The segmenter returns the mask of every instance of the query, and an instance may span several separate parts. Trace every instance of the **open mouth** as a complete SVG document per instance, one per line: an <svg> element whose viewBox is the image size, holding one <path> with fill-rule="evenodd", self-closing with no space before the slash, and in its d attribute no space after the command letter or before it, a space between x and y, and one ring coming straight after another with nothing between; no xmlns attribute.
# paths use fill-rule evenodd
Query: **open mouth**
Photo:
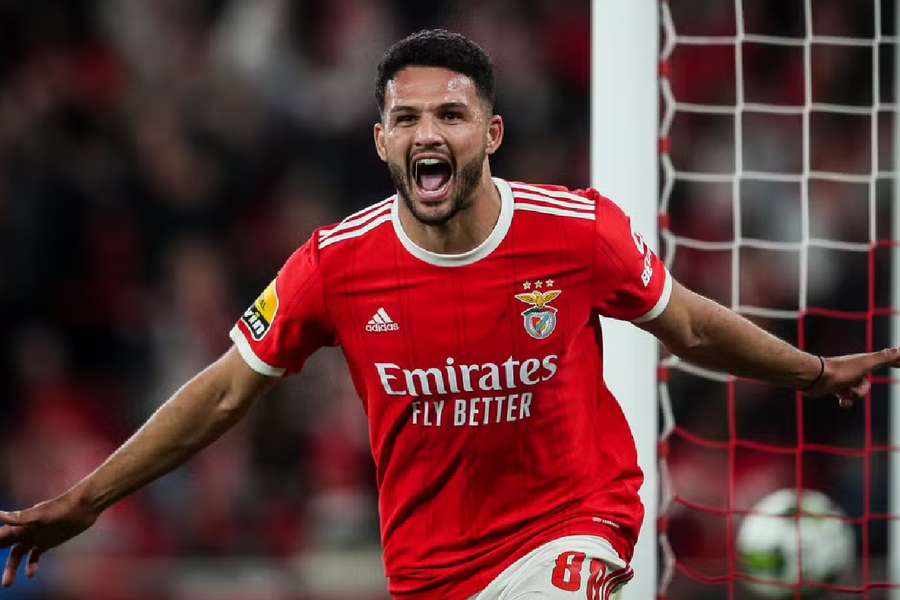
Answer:
<svg viewBox="0 0 900 600"><path fill-rule="evenodd" d="M413 163L413 174L418 194L423 201L432 202L443 200L446 196L453 178L453 171L451 163L446 158L436 157L417 158Z"/></svg>

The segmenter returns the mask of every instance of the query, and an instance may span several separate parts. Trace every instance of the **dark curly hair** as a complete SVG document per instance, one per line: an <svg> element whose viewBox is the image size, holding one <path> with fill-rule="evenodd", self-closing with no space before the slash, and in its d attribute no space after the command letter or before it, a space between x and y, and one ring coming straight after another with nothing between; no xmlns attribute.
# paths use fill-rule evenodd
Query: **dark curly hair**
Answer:
<svg viewBox="0 0 900 600"><path fill-rule="evenodd" d="M492 63L489 55L483 48L461 34L442 29L420 30L397 42L387 50L378 66L375 90L375 96L380 114L384 112L385 93L386 83L400 71L410 66L441 67L467 76L472 79L480 97L488 103L489 108L493 110L495 99L495 83Z"/></svg>

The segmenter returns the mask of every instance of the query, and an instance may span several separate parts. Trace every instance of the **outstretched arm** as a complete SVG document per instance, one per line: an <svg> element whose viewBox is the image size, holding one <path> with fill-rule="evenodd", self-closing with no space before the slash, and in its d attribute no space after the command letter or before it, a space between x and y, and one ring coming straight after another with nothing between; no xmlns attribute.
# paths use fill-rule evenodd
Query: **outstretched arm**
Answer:
<svg viewBox="0 0 900 600"><path fill-rule="evenodd" d="M61 495L25 510L0 513L0 523L7 525L0 529L0 547L12 547L2 577L2 585L9 586L14 582L16 570L24 557L28 555L27 575L34 576L41 553L62 543L91 526L103 510L144 485L171 470L216 439L237 422L247 411L255 399L274 385L275 379L263 376L250 369L233 346L228 352L184 385L156 411L142 427L93 472Z"/></svg>
<svg viewBox="0 0 900 600"><path fill-rule="evenodd" d="M870 384L866 377L873 370L882 366L900 367L900 348L886 349L878 352L823 358L802 351L770 334L736 313L674 282L672 295L666 310L657 318L640 326L657 337L675 354L698 365L805 391L812 396L837 395L842 406L848 406L868 393Z"/></svg>

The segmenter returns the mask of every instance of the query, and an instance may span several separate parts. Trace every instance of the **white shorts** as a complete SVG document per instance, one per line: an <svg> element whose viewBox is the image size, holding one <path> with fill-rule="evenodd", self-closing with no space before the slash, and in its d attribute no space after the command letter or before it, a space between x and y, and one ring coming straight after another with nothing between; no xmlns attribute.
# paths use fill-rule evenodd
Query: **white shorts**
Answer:
<svg viewBox="0 0 900 600"><path fill-rule="evenodd" d="M579 535L559 538L537 548L521 558L501 572L484 590L474 596L469 600L530 600L534 599L571 600L584 598L588 600L613 600L617 595L617 591L632 578L633 572L630 566L622 560L607 540L594 536Z"/></svg>

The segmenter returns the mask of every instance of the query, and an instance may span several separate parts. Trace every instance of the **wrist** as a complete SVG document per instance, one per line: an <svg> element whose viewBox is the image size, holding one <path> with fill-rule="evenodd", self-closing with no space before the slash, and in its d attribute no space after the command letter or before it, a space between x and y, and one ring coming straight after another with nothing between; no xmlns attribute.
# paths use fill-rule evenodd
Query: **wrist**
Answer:
<svg viewBox="0 0 900 600"><path fill-rule="evenodd" d="M820 355L816 356L816 366L814 371L810 371L811 375L804 378L802 378L801 384L799 390L803 392L808 392L812 390L822 381L825 373L825 360L823 356Z"/></svg>
<svg viewBox="0 0 900 600"><path fill-rule="evenodd" d="M85 480L77 484L64 493L63 496L68 503L72 506L75 511L94 521L109 505L103 502L101 495L93 492L90 486Z"/></svg>

